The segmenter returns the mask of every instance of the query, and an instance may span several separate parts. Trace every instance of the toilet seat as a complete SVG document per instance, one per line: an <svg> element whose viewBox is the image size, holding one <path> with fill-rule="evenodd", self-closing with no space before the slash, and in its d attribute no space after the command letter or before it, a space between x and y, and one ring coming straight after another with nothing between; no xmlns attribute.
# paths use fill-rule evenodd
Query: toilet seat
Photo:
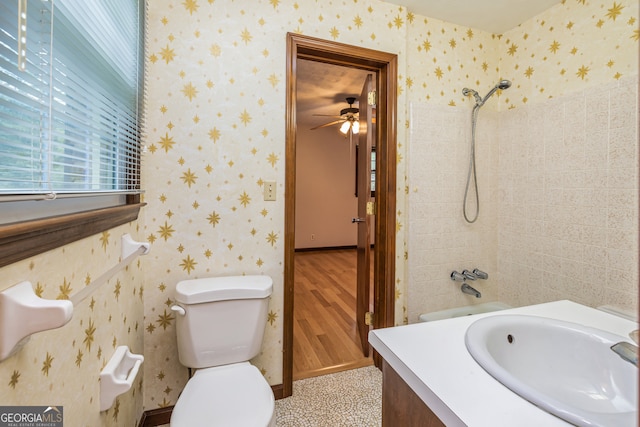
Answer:
<svg viewBox="0 0 640 427"><path fill-rule="evenodd" d="M234 364L202 369L198 370L188 382L174 407L171 418L171 427L229 426L264 427L275 425L275 418L274 414L275 406L273 392L260 371L254 366L247 362L242 362Z"/></svg>

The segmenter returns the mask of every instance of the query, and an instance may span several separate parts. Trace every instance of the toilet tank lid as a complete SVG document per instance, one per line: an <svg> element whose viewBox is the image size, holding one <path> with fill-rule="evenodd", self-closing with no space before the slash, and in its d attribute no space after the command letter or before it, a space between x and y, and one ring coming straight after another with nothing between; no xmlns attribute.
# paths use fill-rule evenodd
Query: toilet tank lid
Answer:
<svg viewBox="0 0 640 427"><path fill-rule="evenodd" d="M176 286L176 301L185 304L192 304L237 299L244 299L265 298L271 295L273 282L271 277L264 275L247 275L243 276L236 276L216 277L186 280L180 281Z"/></svg>

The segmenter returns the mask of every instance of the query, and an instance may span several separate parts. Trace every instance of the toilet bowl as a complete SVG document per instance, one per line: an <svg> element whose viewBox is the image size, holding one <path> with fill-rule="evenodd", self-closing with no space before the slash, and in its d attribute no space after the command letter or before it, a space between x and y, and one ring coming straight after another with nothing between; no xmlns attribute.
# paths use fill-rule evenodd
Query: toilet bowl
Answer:
<svg viewBox="0 0 640 427"><path fill-rule="evenodd" d="M231 276L180 281L176 287L176 303L171 308L176 314L176 331L179 359L184 366L197 369L186 385L173 409L170 423L171 427L211 427L215 426L250 427L275 427L275 402L271 388L260 371L248 362L260 352L267 316L268 300L272 290L272 279L267 276Z"/></svg>
<svg viewBox="0 0 640 427"><path fill-rule="evenodd" d="M198 370L187 384L173 410L171 420L171 427L214 426L252 426L271 427L275 426L275 417L274 412L275 406L274 397L271 389L258 369L247 362Z"/></svg>

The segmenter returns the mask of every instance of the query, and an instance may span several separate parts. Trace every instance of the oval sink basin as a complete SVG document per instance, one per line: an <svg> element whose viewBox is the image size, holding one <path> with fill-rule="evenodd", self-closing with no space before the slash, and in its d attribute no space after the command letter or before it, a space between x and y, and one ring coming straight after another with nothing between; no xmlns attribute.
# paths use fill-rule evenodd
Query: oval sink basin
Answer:
<svg viewBox="0 0 640 427"><path fill-rule="evenodd" d="M638 368L620 357L609 347L627 339L609 332L572 323L542 317L521 315L495 315L478 320L470 325L465 334L465 344L470 354L483 369L512 391L551 414L578 426L636 426L638 394Z"/></svg>

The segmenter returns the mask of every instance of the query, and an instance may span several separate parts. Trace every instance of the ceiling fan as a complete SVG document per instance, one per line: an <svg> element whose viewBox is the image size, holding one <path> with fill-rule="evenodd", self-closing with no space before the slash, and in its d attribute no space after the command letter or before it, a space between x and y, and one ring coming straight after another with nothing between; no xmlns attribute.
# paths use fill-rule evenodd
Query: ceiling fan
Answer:
<svg viewBox="0 0 640 427"><path fill-rule="evenodd" d="M359 109L352 106L356 99L355 97L347 97L346 101L350 106L341 110L339 116L333 115L328 115L314 114L314 116L322 116L338 118L338 119L318 126L311 129L314 130L342 123L339 130L346 136L350 133L357 134L359 131L359 124L358 117Z"/></svg>

